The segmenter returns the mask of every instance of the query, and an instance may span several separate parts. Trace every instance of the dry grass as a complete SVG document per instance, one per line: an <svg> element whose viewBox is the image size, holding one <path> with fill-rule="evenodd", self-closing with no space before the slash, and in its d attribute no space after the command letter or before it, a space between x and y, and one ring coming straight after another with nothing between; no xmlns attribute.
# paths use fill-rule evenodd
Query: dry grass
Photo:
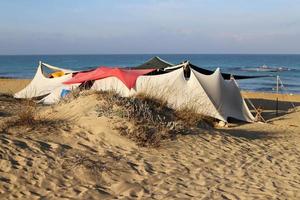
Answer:
<svg viewBox="0 0 300 200"><path fill-rule="evenodd" d="M30 99L26 99L22 100L19 100L13 103L18 105L14 112L5 122L5 123L0 126L0 132L4 132L8 133L11 128L17 129L20 128L21 131L31 129L31 130L44 128L49 129L60 126L61 125L67 122L60 120L53 120L39 114L39 108L40 106L34 101Z"/></svg>
<svg viewBox="0 0 300 200"><path fill-rule="evenodd" d="M97 92L100 100L104 100L106 103L103 105L104 109L102 109L103 113L106 109L107 112L112 113L111 109L116 110L123 113L121 117L127 118L136 122L146 122L146 123L150 122L154 123L155 122L170 121L173 116L173 109L167 107L167 103L158 99L153 98L145 95L140 95L132 97L122 97L115 92L111 91L105 92L101 91ZM113 106L118 107L114 109Z"/></svg>
<svg viewBox="0 0 300 200"><path fill-rule="evenodd" d="M16 117L17 117L15 121L14 120L15 125L32 126L36 124L37 118L36 114L37 106L35 102L31 100L24 100L22 104L22 106L18 112L17 111Z"/></svg>
<svg viewBox="0 0 300 200"><path fill-rule="evenodd" d="M107 151L103 154L95 154L88 151L84 151L77 149L73 149L62 155L63 161L61 167L67 173L71 173L73 177L81 169L85 169L88 176L92 177L98 182L103 183L105 182L102 177L103 173L112 173L113 169L122 169L127 161L122 155L117 155L113 152Z"/></svg>
<svg viewBox="0 0 300 200"><path fill-rule="evenodd" d="M207 128L208 126L213 127L216 121L216 119L206 116L203 115L195 112L195 109L194 109L190 107L185 107L175 111L176 118L182 121L188 126L197 126L203 128Z"/></svg>
<svg viewBox="0 0 300 200"><path fill-rule="evenodd" d="M162 140L175 138L177 134L184 134L191 133L193 128L201 126L203 128L210 127L210 123L209 118L205 118L201 115L196 113L191 109L177 110L172 109L167 106L167 102L144 94L140 94L132 97L121 97L116 92L110 91L102 92L97 92L99 100L103 101L98 108L98 112L99 116L103 116L112 117L117 116L126 119L133 124L133 128L128 128L127 126L123 125L117 128L121 134L131 139L141 146L159 146Z"/></svg>
<svg viewBox="0 0 300 200"><path fill-rule="evenodd" d="M94 173L97 174L102 172L108 170L108 166L106 166L105 162L101 161L98 156L96 159L89 156L81 154L78 153L72 157L65 160L63 164L63 167L69 170L71 170L77 167L82 166Z"/></svg>

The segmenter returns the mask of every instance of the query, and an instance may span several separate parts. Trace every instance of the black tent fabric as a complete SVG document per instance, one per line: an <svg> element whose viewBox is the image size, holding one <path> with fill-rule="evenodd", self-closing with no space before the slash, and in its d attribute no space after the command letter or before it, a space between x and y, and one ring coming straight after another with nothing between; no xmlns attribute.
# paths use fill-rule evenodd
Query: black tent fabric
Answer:
<svg viewBox="0 0 300 200"><path fill-rule="evenodd" d="M173 66L174 65L156 56L152 58L146 62L138 66L131 68L132 69L161 69Z"/></svg>
<svg viewBox="0 0 300 200"><path fill-rule="evenodd" d="M130 68L131 69L158 69L146 75L155 75L164 74L179 68L175 65L170 63L164 60L157 56L155 56L146 62L138 66ZM190 73L187 71L186 71L189 68L192 68L193 69L200 73L207 75L210 75L214 73L215 72L207 69L201 68L197 66L192 64L188 61L185 61L181 63L188 63L187 66L188 68L186 68L185 70L187 75ZM250 79L254 78L271 77L267 75L257 76L252 76L238 75L226 73L222 73L222 75L225 80L229 80L232 76L236 79ZM173 66L176 68L171 68L168 67L173 67ZM168 70L165 68L169 68Z"/></svg>
<svg viewBox="0 0 300 200"><path fill-rule="evenodd" d="M222 73L223 78L226 80L230 80L232 75L234 78L235 79L247 79L256 78L269 77L271 77L266 75L262 76L251 76L239 75L224 73ZM202 68L201 68L190 63L189 64L188 66L198 72L202 74L209 75L213 74L215 72L213 71L209 70Z"/></svg>

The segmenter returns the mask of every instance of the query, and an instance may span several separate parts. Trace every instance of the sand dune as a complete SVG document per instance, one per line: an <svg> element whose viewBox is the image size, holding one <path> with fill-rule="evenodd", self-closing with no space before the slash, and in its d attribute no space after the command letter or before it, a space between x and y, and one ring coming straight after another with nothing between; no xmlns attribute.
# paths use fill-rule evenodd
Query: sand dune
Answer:
<svg viewBox="0 0 300 200"><path fill-rule="evenodd" d="M126 122L123 118L99 116L96 109L99 102L94 94L85 95L70 102L63 103L53 106L40 106L37 111L46 119L55 120L45 126L27 127L12 127L0 132L0 199L153 199L300 199L300 152L299 141L300 127L299 123L300 113L299 107L292 113L282 111L281 115L277 117L268 115L268 123L240 124L230 124L228 128L208 129L198 129L194 134L180 135L174 140L164 140L160 147L152 148L146 148L140 147L126 137L121 136L114 127ZM24 106L17 101L1 96L0 101L0 124L4 124L15 115L16 111Z"/></svg>

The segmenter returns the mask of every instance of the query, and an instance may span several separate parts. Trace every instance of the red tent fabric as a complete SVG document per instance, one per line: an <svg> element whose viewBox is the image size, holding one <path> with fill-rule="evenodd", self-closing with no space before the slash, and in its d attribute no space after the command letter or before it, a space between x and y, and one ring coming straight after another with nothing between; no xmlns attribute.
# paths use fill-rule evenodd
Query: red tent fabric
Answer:
<svg viewBox="0 0 300 200"><path fill-rule="evenodd" d="M155 69L135 70L131 70L116 68L111 68L102 66L92 71L86 72L81 72L77 73L74 77L63 83L65 84L69 84L82 83L86 81L95 80L101 79L109 77L116 77L120 80L130 89L134 87L136 83L137 78L142 75L149 73L155 70Z"/></svg>

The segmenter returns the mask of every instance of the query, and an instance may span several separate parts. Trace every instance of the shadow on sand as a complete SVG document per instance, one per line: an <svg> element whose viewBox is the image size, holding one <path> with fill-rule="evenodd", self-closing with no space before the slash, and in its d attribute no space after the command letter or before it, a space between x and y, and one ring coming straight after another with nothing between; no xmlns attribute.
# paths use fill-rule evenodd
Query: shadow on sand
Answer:
<svg viewBox="0 0 300 200"><path fill-rule="evenodd" d="M293 105L296 107L300 106L300 102L294 102L282 101L278 101L278 111L276 111L277 105L277 103L275 99L274 100L262 99L251 99L250 97L250 100L256 108L257 109L262 109L262 116L266 121L271 120L275 118L281 117L290 113L293 112L294 108ZM250 104L247 102L249 108L252 108ZM257 113L253 112L254 116Z"/></svg>
<svg viewBox="0 0 300 200"><path fill-rule="evenodd" d="M278 138L279 136L273 133L272 134L267 132L261 131L252 131L241 129L218 129L230 135L231 136L239 138L243 138L249 140L265 139L269 139Z"/></svg>

